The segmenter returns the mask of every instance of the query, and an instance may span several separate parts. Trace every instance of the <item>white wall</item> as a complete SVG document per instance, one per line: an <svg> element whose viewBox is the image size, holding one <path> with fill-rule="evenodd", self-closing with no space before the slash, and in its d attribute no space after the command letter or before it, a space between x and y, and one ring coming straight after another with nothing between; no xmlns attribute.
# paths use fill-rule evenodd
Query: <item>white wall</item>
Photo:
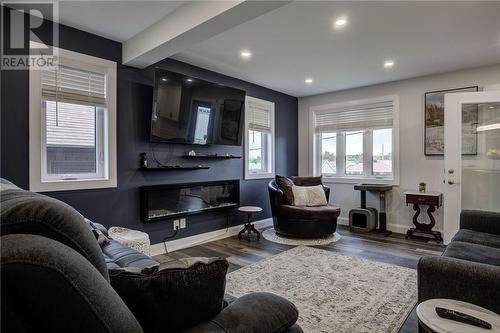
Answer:
<svg viewBox="0 0 500 333"><path fill-rule="evenodd" d="M442 157L433 157L425 156L423 151L424 121L424 92L478 85L480 88L500 83L500 64L498 65L478 68L399 81L354 89L299 98L298 130L299 146L299 176L312 175L312 170L309 170L309 108L313 106L391 95L399 95L400 119L400 186L394 188L387 198L388 226L392 231L404 233L412 223L413 209L405 205L403 192L408 189L416 189L419 182L426 182L428 190L443 191L444 162ZM332 189L331 202L343 209L339 223L343 224L347 223L349 209L360 206L359 192L353 190L353 184L345 184L335 183L329 184ZM442 230L442 218L443 208L434 213L437 218L436 230ZM378 201L374 197L368 196L368 205L378 208ZM425 213L420 217L427 217Z"/></svg>

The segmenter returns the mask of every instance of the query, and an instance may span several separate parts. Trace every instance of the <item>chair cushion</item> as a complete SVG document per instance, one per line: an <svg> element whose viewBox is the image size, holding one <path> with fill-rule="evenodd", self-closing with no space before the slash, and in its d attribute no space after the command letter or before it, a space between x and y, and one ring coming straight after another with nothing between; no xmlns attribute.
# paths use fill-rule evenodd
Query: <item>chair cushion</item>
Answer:
<svg viewBox="0 0 500 333"><path fill-rule="evenodd" d="M495 248L477 244L458 241L452 241L447 247L443 254L443 256L466 260L481 263L493 265L500 266L500 249Z"/></svg>
<svg viewBox="0 0 500 333"><path fill-rule="evenodd" d="M312 177L305 177L293 176L291 178L295 185L300 186L309 186L322 185L322 176Z"/></svg>
<svg viewBox="0 0 500 333"><path fill-rule="evenodd" d="M327 201L324 189L322 185L310 186L297 186L292 186L292 190L294 198L294 206L305 206L310 207L319 206L323 206L327 205Z"/></svg>
<svg viewBox="0 0 500 333"><path fill-rule="evenodd" d="M470 230L466 229L461 229L454 237L451 241L458 241L477 244L491 247L500 248L500 235L493 234L475 231Z"/></svg>
<svg viewBox="0 0 500 333"><path fill-rule="evenodd" d="M312 219L321 220L329 220L336 219L340 214L340 208L330 205L311 207L302 207L287 205L281 205L280 208L280 215L287 217L290 219L295 219L314 220Z"/></svg>
<svg viewBox="0 0 500 333"><path fill-rule="evenodd" d="M292 189L294 185L293 181L290 179L286 177L277 175L276 178L276 183L278 187L283 193L285 201L286 204L290 205L294 205L294 195Z"/></svg>
<svg viewBox="0 0 500 333"><path fill-rule="evenodd" d="M228 261L218 258L187 258L161 264L153 269L145 270L134 268L128 268L110 271L111 284L137 318L145 332L163 332L167 326L169 332L175 332L197 324L212 318L220 312L224 305L225 277L228 267Z"/></svg>

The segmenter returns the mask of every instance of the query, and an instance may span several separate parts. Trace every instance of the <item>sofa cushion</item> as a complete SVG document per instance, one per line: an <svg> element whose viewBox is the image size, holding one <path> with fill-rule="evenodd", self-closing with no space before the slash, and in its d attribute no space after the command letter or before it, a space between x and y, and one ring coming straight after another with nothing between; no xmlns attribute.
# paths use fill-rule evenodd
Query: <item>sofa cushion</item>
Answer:
<svg viewBox="0 0 500 333"><path fill-rule="evenodd" d="M31 234L38 235L52 239L64 244L77 251L93 264L106 279L109 279L107 267L100 247L88 224L80 213L70 206L56 199L40 194L19 189L2 189L0 197L1 235L16 234Z"/></svg>
<svg viewBox="0 0 500 333"><path fill-rule="evenodd" d="M160 263L152 259L146 255L142 253L124 245L114 240L109 240L108 243L102 246L102 250L106 261L106 264L109 270L113 269L117 269L129 267L134 267L142 269L149 269L158 265Z"/></svg>
<svg viewBox="0 0 500 333"><path fill-rule="evenodd" d="M134 268L129 268L110 271L111 284L137 318L145 332L163 332L167 326L169 332L175 332L200 323L213 317L221 311L224 305L225 277L228 267L228 261L218 258L187 258L161 264L153 269L147 271Z"/></svg>
<svg viewBox="0 0 500 333"><path fill-rule="evenodd" d="M466 260L481 263L493 265L500 266L500 249L482 245L471 243L459 241L452 241L447 247L443 254L443 256Z"/></svg>
<svg viewBox="0 0 500 333"><path fill-rule="evenodd" d="M295 185L300 186L311 186L322 185L322 176L312 177L305 177L293 176L291 178Z"/></svg>
<svg viewBox="0 0 500 333"><path fill-rule="evenodd" d="M290 205L294 205L294 197L293 193L292 188L294 184L292 180L286 177L277 175L276 178L276 183L278 187L283 193L284 199L286 204Z"/></svg>
<svg viewBox="0 0 500 333"><path fill-rule="evenodd" d="M482 232L474 231L466 229L461 229L454 237L451 241L458 241L472 243L491 247L500 248L500 235L491 234Z"/></svg>
<svg viewBox="0 0 500 333"><path fill-rule="evenodd" d="M330 205L311 207L302 207L287 205L281 205L280 208L280 215L287 217L290 219L325 220L332 220L337 218L340 214L340 208Z"/></svg>

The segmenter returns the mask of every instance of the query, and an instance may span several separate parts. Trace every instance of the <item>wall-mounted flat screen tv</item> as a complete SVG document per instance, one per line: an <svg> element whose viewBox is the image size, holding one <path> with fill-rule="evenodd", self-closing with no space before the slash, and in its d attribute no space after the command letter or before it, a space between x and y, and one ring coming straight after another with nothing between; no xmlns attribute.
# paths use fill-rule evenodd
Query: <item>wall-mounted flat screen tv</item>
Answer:
<svg viewBox="0 0 500 333"><path fill-rule="evenodd" d="M151 142L158 142L209 145L241 145L244 117L245 91L206 81L174 72L157 69L155 75L154 95L151 128Z"/></svg>

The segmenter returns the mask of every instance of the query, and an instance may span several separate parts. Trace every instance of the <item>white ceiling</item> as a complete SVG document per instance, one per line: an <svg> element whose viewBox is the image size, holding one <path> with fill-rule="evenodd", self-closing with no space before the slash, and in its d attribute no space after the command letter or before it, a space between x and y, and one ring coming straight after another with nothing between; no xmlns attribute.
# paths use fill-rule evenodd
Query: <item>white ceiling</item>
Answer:
<svg viewBox="0 0 500 333"><path fill-rule="evenodd" d="M371 1L365 2L297 1L278 8L240 24L232 18L227 30L199 43L187 45L180 53L175 54L173 58L221 73L248 81L296 96L304 96L466 68L500 63L500 1L480 2L439 2L425 1L397 2ZM170 20L187 1L60 1L60 22L70 26L119 41L125 42L157 22ZM343 30L335 30L332 25L338 16L347 16L348 23ZM252 58L246 61L240 58L239 54L242 49L252 50ZM383 68L383 63L387 58L395 61L394 67L389 70ZM314 83L310 85L304 83L305 77L313 77Z"/></svg>
<svg viewBox="0 0 500 333"><path fill-rule="evenodd" d="M332 2L294 2L231 29L174 56L176 59L252 82L296 96L310 95L472 67L490 64L500 63L500 2ZM334 19L345 15L348 19L348 25L342 30L333 29ZM250 61L244 61L238 56L242 48L251 50L253 55ZM385 59L393 59L396 65L388 71L382 67ZM310 85L303 83L306 77L314 77L314 83Z"/></svg>
<svg viewBox="0 0 500 333"><path fill-rule="evenodd" d="M182 5L183 1L95 1L59 1L59 22L66 25L95 34L117 41L124 42L175 10Z"/></svg>

